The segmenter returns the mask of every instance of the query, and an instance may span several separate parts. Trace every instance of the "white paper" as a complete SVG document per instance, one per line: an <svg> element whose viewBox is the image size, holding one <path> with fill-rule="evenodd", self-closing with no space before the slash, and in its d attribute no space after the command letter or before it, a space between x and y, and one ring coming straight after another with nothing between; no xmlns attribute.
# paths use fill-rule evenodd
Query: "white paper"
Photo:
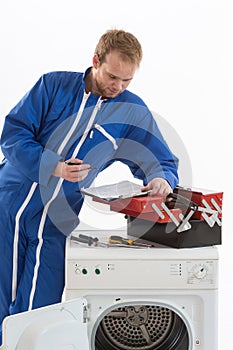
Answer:
<svg viewBox="0 0 233 350"><path fill-rule="evenodd" d="M83 188L81 189L81 193L97 198L102 199L108 201L113 201L113 200L129 198L138 196L142 196L146 195L149 191L142 192L141 190L142 186L138 184L128 181L121 181L121 182L97 187Z"/></svg>

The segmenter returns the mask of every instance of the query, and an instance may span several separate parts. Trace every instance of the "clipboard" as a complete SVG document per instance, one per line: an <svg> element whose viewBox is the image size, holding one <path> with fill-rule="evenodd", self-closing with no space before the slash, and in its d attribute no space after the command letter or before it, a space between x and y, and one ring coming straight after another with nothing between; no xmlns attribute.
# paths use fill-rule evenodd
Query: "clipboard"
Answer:
<svg viewBox="0 0 233 350"><path fill-rule="evenodd" d="M99 186L97 187L83 188L79 191L83 194L86 195L93 197L93 199L98 199L102 201L109 202L126 199L128 198L139 197L148 195L151 191L141 191L142 185L140 185L130 181L125 180L120 182L112 184Z"/></svg>

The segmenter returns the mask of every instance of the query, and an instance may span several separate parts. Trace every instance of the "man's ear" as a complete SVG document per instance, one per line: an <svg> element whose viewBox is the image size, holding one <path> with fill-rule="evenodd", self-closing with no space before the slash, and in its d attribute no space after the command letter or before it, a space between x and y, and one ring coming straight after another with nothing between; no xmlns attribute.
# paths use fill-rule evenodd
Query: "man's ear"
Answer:
<svg viewBox="0 0 233 350"><path fill-rule="evenodd" d="M95 53L93 57L93 66L96 70L99 66L99 62L98 55Z"/></svg>

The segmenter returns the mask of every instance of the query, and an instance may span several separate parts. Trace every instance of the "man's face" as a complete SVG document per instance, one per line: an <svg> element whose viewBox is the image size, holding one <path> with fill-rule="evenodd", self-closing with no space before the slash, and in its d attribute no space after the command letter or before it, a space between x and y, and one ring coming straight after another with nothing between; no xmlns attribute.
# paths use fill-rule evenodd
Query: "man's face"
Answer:
<svg viewBox="0 0 233 350"><path fill-rule="evenodd" d="M105 61L100 65L97 54L93 57L93 81L95 93L101 96L108 98L113 98L117 96L121 93L127 88L134 76L137 66L129 62L124 62L117 51L113 51L105 56Z"/></svg>

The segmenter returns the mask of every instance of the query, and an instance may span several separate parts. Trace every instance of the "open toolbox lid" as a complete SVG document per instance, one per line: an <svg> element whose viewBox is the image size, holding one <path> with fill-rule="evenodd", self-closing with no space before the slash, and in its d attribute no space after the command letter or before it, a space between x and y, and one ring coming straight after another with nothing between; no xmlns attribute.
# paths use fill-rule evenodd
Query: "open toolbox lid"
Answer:
<svg viewBox="0 0 233 350"><path fill-rule="evenodd" d="M89 346L87 332L87 321L85 315L87 305L87 301L82 298L72 300L48 306L6 317L3 322L3 343L0 347L0 350L23 350L27 349L34 350L43 350L60 349L62 343L62 348L66 349L81 350L89 350Z"/></svg>
<svg viewBox="0 0 233 350"><path fill-rule="evenodd" d="M108 204L110 206L110 210L128 215L134 217L158 223L166 223L173 222L177 227L177 232L181 232L191 228L190 220L199 220L206 221L209 226L213 227L215 223L219 226L221 226L223 192L217 192L201 189L194 189L179 187L179 186L174 189L174 193L170 195L173 199L169 202L164 196L158 195L153 196L147 195L139 197L135 197L115 200L113 201L106 201L97 198L93 198L94 201Z"/></svg>
<svg viewBox="0 0 233 350"><path fill-rule="evenodd" d="M222 210L223 192L215 192L211 190L196 188L187 188L178 186L174 189L174 193L176 193L180 195L185 197L194 202L199 206L203 206L205 208L215 210L218 212L218 217L221 218L222 216ZM202 218L202 213L201 211L197 211L193 214L193 218L201 220Z"/></svg>

